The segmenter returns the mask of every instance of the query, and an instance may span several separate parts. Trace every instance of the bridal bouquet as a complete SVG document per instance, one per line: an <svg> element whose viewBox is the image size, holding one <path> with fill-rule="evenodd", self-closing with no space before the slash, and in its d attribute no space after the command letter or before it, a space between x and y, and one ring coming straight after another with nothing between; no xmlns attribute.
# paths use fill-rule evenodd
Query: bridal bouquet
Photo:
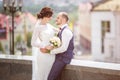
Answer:
<svg viewBox="0 0 120 80"><path fill-rule="evenodd" d="M50 44L55 48L62 46L61 45L61 41L59 37L55 36L50 39Z"/></svg>

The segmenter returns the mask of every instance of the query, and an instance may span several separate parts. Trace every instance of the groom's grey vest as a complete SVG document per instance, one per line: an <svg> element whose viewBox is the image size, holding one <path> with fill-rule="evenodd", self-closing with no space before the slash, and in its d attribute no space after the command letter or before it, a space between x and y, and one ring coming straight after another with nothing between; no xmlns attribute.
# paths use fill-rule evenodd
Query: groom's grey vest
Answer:
<svg viewBox="0 0 120 80"><path fill-rule="evenodd" d="M66 51L62 53L56 55L56 59L59 59L66 63L70 63L70 62L73 57L73 51L74 47L73 38L73 36L69 43L69 45ZM64 27L58 34L58 36L62 41L61 37L62 39L62 34L63 30L67 27Z"/></svg>

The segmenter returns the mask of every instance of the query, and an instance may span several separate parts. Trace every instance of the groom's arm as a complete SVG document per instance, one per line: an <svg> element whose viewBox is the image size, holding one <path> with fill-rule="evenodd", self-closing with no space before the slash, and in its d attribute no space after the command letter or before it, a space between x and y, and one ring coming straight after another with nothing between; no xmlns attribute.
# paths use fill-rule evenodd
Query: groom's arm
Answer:
<svg viewBox="0 0 120 80"><path fill-rule="evenodd" d="M73 35L71 31L69 29L65 29L62 33L62 45L58 48L51 50L50 54L57 54L62 53L66 51L69 45L69 43Z"/></svg>

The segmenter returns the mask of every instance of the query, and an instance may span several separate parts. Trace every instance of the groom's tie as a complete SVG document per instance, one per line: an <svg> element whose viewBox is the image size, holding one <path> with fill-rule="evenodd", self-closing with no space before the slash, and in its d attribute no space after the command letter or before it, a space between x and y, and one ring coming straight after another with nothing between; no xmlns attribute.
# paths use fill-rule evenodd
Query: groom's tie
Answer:
<svg viewBox="0 0 120 80"><path fill-rule="evenodd" d="M59 30L62 30L62 28L59 28Z"/></svg>

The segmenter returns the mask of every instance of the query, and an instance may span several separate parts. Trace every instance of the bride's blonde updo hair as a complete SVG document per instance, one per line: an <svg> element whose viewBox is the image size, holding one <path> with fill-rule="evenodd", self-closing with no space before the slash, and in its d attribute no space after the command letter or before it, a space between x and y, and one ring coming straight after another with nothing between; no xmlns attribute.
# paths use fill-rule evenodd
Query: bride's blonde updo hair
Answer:
<svg viewBox="0 0 120 80"><path fill-rule="evenodd" d="M49 17L48 18L52 16L53 14L53 10L49 7L45 7L44 8L43 7L39 13L38 15L37 13L37 18L40 19L45 17Z"/></svg>

